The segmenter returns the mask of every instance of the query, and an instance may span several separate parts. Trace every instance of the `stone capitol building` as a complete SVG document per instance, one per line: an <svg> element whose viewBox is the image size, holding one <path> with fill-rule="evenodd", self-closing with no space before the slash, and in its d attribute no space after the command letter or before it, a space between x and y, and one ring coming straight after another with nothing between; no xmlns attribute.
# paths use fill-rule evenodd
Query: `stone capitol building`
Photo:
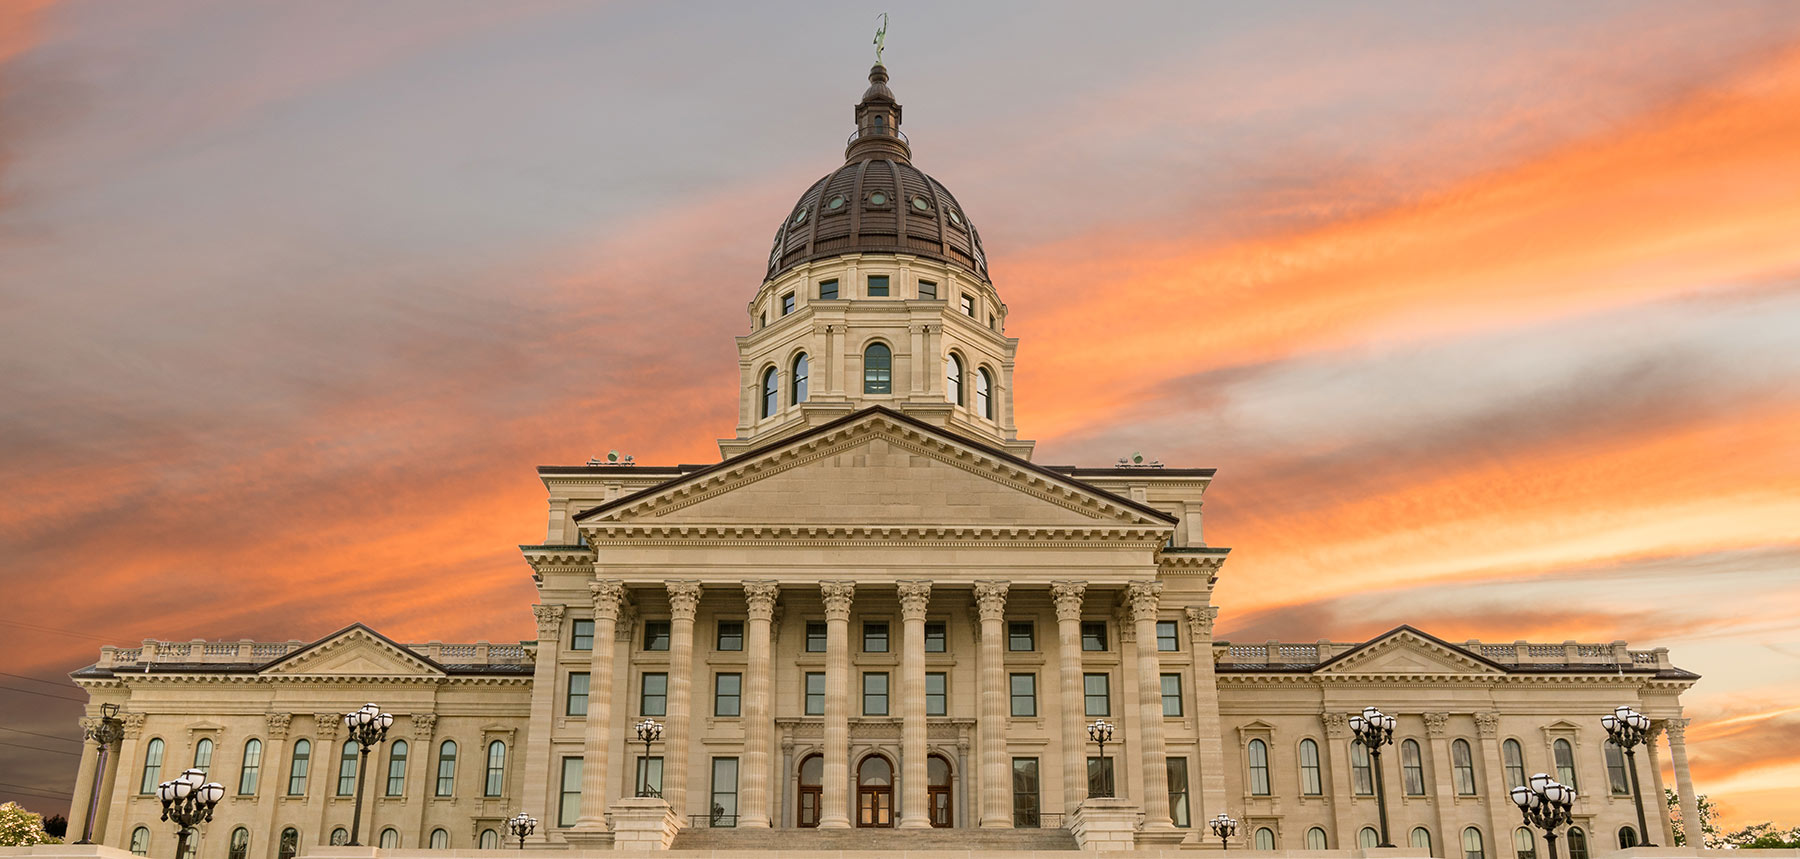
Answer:
<svg viewBox="0 0 1800 859"><path fill-rule="evenodd" d="M116 704L124 733L97 777L95 743L85 746L69 831L93 824L96 842L145 855L173 856L174 826L161 821L156 785L196 766L227 790L194 846L197 859L293 859L346 843L362 774L361 843L386 848L468 851L514 846L504 822L522 810L541 821L526 849L658 848L695 849L793 850L902 845L986 849L1220 849L1205 823L1222 812L1239 820L1234 849L1352 851L1377 845L1379 775L1394 843L1420 857L1536 859L1540 846L1507 795L1531 773L1546 772L1580 791L1561 848L1573 859L1614 852L1638 840L1627 761L1599 721L1623 703L1651 718L1650 740L1635 757L1655 844L1675 843L1662 798L1667 761L1685 820L1698 819L1679 698L1699 677L1672 664L1668 652L1613 643L1446 641L1405 625L1365 642L1216 640L1213 595L1229 553L1202 538L1203 500L1215 469L1123 460L1089 467L1040 464L1014 422L1013 381L1017 348L974 221L944 185L915 167L886 69L873 67L840 165L806 189L781 220L738 347L738 424L713 465L655 465L618 458L537 469L549 496L544 537L520 548L537 588L536 639L519 643L400 643L360 624L308 642L151 641L110 648L72 676L89 694L88 723ZM396 720L363 765L340 717L373 700ZM1377 774L1347 719L1372 704L1399 719ZM1085 728L1099 718L1117 726L1102 755ZM646 718L665 728L647 750L633 728Z"/></svg>

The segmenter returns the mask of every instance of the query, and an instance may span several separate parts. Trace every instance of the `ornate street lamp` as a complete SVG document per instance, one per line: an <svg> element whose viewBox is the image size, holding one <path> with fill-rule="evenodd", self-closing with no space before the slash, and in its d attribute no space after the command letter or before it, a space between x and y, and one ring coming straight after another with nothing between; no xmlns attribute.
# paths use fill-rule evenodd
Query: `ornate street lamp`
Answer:
<svg viewBox="0 0 1800 859"><path fill-rule="evenodd" d="M1222 812L1210 820L1210 827L1213 834L1220 839L1222 849L1229 849L1229 840L1235 836L1238 828L1238 821Z"/></svg>
<svg viewBox="0 0 1800 859"><path fill-rule="evenodd" d="M1111 772L1106 761L1104 747L1114 736L1116 726L1104 720L1097 720L1086 728L1091 740L1097 743L1099 750L1099 762L1101 781L1093 795L1098 798L1110 798L1114 796L1114 786Z"/></svg>
<svg viewBox="0 0 1800 859"><path fill-rule="evenodd" d="M176 859L186 859L189 831L202 821L211 821L214 808L226 792L224 786L216 782L203 782L206 772L199 769L188 769L175 779L159 783L157 793L163 807L162 820L175 822L178 828Z"/></svg>
<svg viewBox="0 0 1800 859"><path fill-rule="evenodd" d="M1356 741L1364 746L1370 753L1378 804L1381 841L1378 847L1393 847L1389 833L1388 817L1385 806L1385 789L1380 759L1381 747L1392 742L1396 722L1395 718L1382 713L1377 707L1365 707L1361 714L1349 716L1349 727Z"/></svg>
<svg viewBox="0 0 1800 859"><path fill-rule="evenodd" d="M645 745L644 762L642 766L643 776L637 793L637 797L661 797L660 790L652 790L649 783L650 767L648 760L650 756L651 746L663 734L663 726L654 720L646 718L635 726L635 732L638 738Z"/></svg>
<svg viewBox="0 0 1800 859"><path fill-rule="evenodd" d="M1555 829L1571 821L1571 807L1577 796L1575 788L1560 784L1544 773L1536 773L1529 778L1526 785L1513 788L1509 795L1519 808L1527 824L1543 830L1549 859L1557 859Z"/></svg>
<svg viewBox="0 0 1800 859"><path fill-rule="evenodd" d="M519 840L520 850L524 849L525 839L534 832L538 822L535 818L528 815L522 811L507 822L508 830Z"/></svg>
<svg viewBox="0 0 1800 859"><path fill-rule="evenodd" d="M1628 706L1622 705L1615 709L1614 714L1603 716L1601 722L1611 741L1621 748L1626 756L1632 792L1637 814L1640 846L1649 847L1657 846L1649 841L1645 815L1635 760L1635 746L1646 742L1651 724L1650 719Z"/></svg>
<svg viewBox="0 0 1800 859"><path fill-rule="evenodd" d="M367 703L357 710L343 715L343 720L351 740L356 741L361 756L357 780L357 788L349 846L359 846L360 820L364 788L372 749L385 739L386 734L394 719L393 715L382 712L375 703Z"/></svg>
<svg viewBox="0 0 1800 859"><path fill-rule="evenodd" d="M110 749L123 738L123 721L117 718L120 708L117 704L107 703L101 705L102 716L98 721L88 726L84 733L86 739L94 741L99 747L88 809L81 838L76 844L93 844L91 839L101 786Z"/></svg>

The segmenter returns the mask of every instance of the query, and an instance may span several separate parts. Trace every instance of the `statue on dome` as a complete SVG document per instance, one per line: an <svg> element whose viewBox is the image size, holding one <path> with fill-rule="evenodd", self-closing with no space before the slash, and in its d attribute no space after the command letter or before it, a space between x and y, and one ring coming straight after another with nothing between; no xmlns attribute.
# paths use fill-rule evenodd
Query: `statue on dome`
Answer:
<svg viewBox="0 0 1800 859"><path fill-rule="evenodd" d="M882 65L882 53L884 49L885 37L887 26L888 13L884 12L880 14L881 24L876 33L874 38L873 43L876 48L876 59L877 65Z"/></svg>

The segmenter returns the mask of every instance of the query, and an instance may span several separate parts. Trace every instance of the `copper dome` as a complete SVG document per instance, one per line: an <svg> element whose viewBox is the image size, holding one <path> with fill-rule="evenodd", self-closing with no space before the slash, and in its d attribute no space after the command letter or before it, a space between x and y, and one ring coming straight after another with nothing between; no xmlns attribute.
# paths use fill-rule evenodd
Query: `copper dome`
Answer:
<svg viewBox="0 0 1800 859"><path fill-rule="evenodd" d="M870 72L870 86L856 108L857 125L846 146L846 164L812 184L788 213L774 236L766 278L771 279L800 263L851 253L909 254L960 265L987 279L986 262L977 231L947 188L910 164L910 145L899 128L901 110L888 86L886 69L877 64Z"/></svg>

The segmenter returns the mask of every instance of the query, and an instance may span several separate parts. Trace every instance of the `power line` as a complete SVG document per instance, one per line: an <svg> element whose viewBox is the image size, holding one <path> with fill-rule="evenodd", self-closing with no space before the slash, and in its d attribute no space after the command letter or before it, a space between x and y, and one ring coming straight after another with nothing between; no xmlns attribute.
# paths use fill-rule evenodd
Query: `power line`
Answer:
<svg viewBox="0 0 1800 859"><path fill-rule="evenodd" d="M0 619L0 625L8 625L37 631L83 638L108 644L112 644L114 640L89 634L60 629L10 620Z"/></svg>
<svg viewBox="0 0 1800 859"><path fill-rule="evenodd" d="M69 696L59 695L34 690L22 689L6 686L0 686L0 691L36 695L49 698L53 698L78 703L88 703L86 699Z"/></svg>
<svg viewBox="0 0 1800 859"><path fill-rule="evenodd" d="M13 678L32 681L67 689L71 688L73 685L72 681L67 680L57 681L51 681L33 677L0 671L0 676L13 677Z"/></svg>
<svg viewBox="0 0 1800 859"><path fill-rule="evenodd" d="M56 793L40 786L19 785L0 781L0 788L2 788L29 795L35 795L50 799L68 799L70 795Z"/></svg>
<svg viewBox="0 0 1800 859"><path fill-rule="evenodd" d="M24 749L80 757L82 753L37 746L32 746L2 741L0 741L0 746L7 746Z"/></svg>
<svg viewBox="0 0 1800 859"><path fill-rule="evenodd" d="M81 744L86 741L66 737L62 737L19 729L0 725L0 729L43 738Z"/></svg>

